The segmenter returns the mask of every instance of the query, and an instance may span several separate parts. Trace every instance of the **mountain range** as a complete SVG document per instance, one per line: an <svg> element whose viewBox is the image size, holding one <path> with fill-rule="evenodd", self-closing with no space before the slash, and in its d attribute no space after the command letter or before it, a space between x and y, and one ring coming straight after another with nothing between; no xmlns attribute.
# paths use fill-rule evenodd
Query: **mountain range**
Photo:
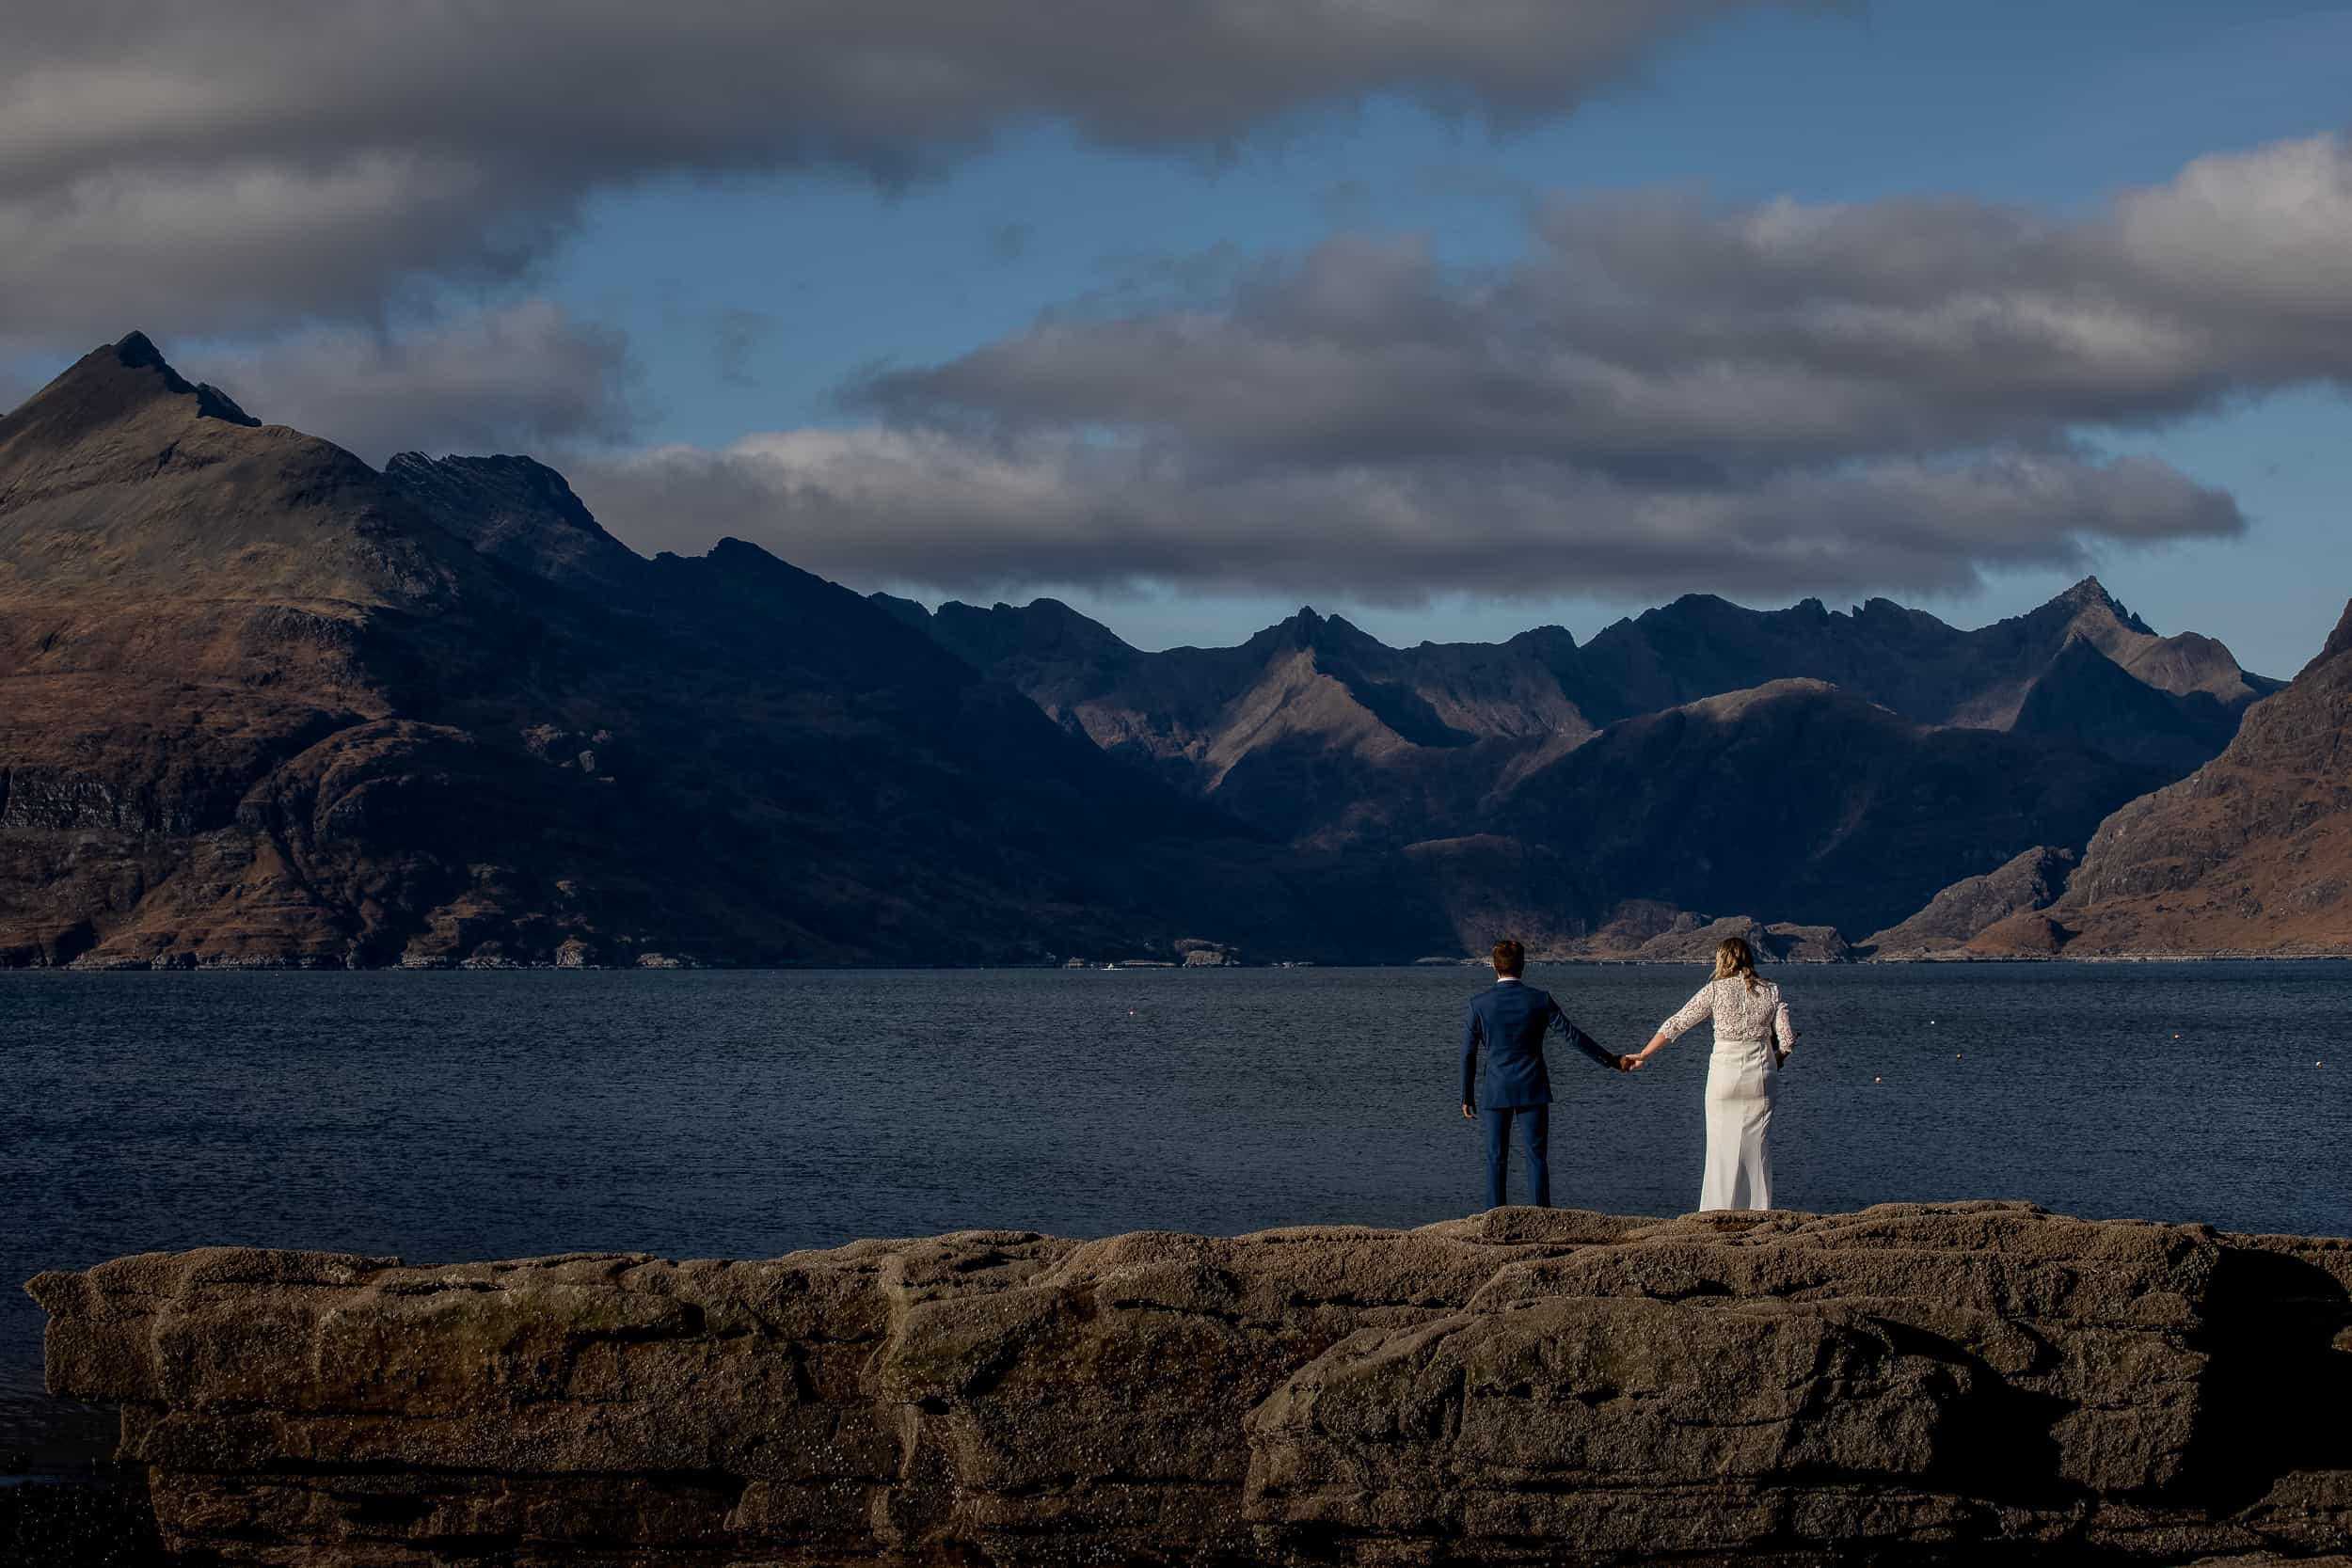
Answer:
<svg viewBox="0 0 2352 1568"><path fill-rule="evenodd" d="M1899 949L1993 955L2147 939L2189 945L2194 920L2100 924L2106 901L2166 897L2115 824L2296 779L2280 832L2333 806L2326 763L2304 757L2340 648L2283 691L2205 637L2160 636L2090 579L2027 615L1968 631L1888 602L1760 611L1694 595L1577 640L1549 626L1499 643L1393 647L1309 609L1233 648L1141 651L1058 602L983 609L858 595L734 539L699 557L639 557L604 531L558 473L526 457L395 457L380 470L185 379L138 333L89 354L0 422L0 964L1031 963L1079 957L1392 959L1475 951L1507 929L1551 955L1667 956L1737 927L1778 952L1840 956L1847 933L1878 932ZM2274 841L2263 827L2165 875L2175 891ZM2325 901L2284 940L2325 946L2344 923ZM2266 903L2231 929L2253 946L2280 916Z"/></svg>
<svg viewBox="0 0 2352 1568"><path fill-rule="evenodd" d="M1305 610L1237 647L1143 653L1056 600L984 610L951 602L931 614L911 601L875 597L980 671L1020 689L1067 729L1290 840L1330 845L1408 844L1516 807L1518 786L1617 724L1793 679L1820 703L1830 689L1912 725L2044 739L2155 773L2184 774L2219 752L2246 707L2281 684L2243 671L2219 641L2193 635L2160 638L2090 578L2028 614L1969 632L1880 598L1840 614L1811 599L1787 610L1757 611L1699 594L1609 626L1582 647L1562 627L1539 627L1502 643L1389 648L1343 620Z"/></svg>
<svg viewBox="0 0 2352 1568"><path fill-rule="evenodd" d="M0 951L15 963L533 961L703 958L777 962L1043 958L1057 943L1125 945L1138 927L1151 839L1224 835L1223 822L1123 768L855 595L732 540L699 559L635 557L596 525L557 474L525 459L400 461L380 473L333 445L258 421L179 376L136 335L87 356L0 424Z"/></svg>

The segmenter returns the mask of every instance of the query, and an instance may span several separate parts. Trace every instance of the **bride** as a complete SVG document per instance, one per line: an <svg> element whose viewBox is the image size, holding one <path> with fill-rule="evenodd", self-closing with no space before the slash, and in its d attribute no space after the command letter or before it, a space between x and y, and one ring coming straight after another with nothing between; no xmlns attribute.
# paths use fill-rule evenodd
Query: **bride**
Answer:
<svg viewBox="0 0 2352 1568"><path fill-rule="evenodd" d="M1753 950L1743 939L1730 938L1718 944L1713 978L1666 1022L1634 1060L1637 1067L1705 1018L1711 1018L1715 1038L1707 1085L1707 1150L1699 1210L1770 1210L1772 1202L1767 1133L1776 1096L1778 1076L1797 1037L1777 985L1757 976Z"/></svg>

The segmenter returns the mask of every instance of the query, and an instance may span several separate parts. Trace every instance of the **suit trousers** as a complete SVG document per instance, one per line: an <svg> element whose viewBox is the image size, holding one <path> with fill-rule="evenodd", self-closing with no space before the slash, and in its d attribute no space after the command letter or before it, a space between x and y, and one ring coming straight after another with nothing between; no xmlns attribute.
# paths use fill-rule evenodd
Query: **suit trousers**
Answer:
<svg viewBox="0 0 2352 1568"><path fill-rule="evenodd" d="M1532 1204L1545 1208L1551 1205L1548 1157L1549 1104L1486 1108L1481 1111L1480 1119L1485 1139L1487 1177L1487 1208L1502 1207L1507 1201L1508 1144L1515 1120L1529 1171Z"/></svg>

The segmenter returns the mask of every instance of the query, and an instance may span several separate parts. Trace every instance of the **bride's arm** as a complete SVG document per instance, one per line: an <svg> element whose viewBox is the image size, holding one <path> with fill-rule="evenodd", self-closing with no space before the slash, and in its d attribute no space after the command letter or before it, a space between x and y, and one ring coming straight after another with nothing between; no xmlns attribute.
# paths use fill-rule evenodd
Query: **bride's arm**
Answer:
<svg viewBox="0 0 2352 1568"><path fill-rule="evenodd" d="M1663 1022L1648 1043L1636 1056L1637 1061L1645 1060L1695 1024L1710 1011L1713 984L1711 980L1674 1015Z"/></svg>
<svg viewBox="0 0 2352 1568"><path fill-rule="evenodd" d="M1789 1008L1783 1000L1776 1005L1772 1023L1772 1033L1778 1051L1775 1066L1785 1066L1798 1037L1793 1028Z"/></svg>

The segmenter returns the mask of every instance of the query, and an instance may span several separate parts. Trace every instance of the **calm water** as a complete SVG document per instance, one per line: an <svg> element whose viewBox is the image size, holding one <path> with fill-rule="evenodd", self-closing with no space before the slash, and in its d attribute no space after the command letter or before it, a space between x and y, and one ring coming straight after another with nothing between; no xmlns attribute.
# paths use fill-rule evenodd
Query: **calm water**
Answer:
<svg viewBox="0 0 2352 1568"><path fill-rule="evenodd" d="M1472 1210L1481 1189L1476 1131L1457 1115L1457 1014L1479 972L1443 969L1088 973L0 974L0 1047L10 1094L0 1114L0 1270L7 1281L144 1250L228 1243L345 1249L436 1262L591 1248L750 1258L863 1237L1002 1226L1084 1236L1152 1227L1225 1233L1301 1222L1423 1223ZM2352 965L1811 967L1781 971L1804 1037L1774 1123L1776 1180L1785 1205L1828 1211L1893 1199L2016 1196L2084 1215L2201 1219L2236 1229L2351 1233ZM1696 1201L1705 1031L1629 1079L1571 1057L1555 1065L1554 1196L1563 1205L1674 1214ZM1576 967L1535 974L1602 1040L1629 1050L1705 976L1700 970ZM20 1409L38 1384L40 1313L17 1291L0 1287L0 1396Z"/></svg>

